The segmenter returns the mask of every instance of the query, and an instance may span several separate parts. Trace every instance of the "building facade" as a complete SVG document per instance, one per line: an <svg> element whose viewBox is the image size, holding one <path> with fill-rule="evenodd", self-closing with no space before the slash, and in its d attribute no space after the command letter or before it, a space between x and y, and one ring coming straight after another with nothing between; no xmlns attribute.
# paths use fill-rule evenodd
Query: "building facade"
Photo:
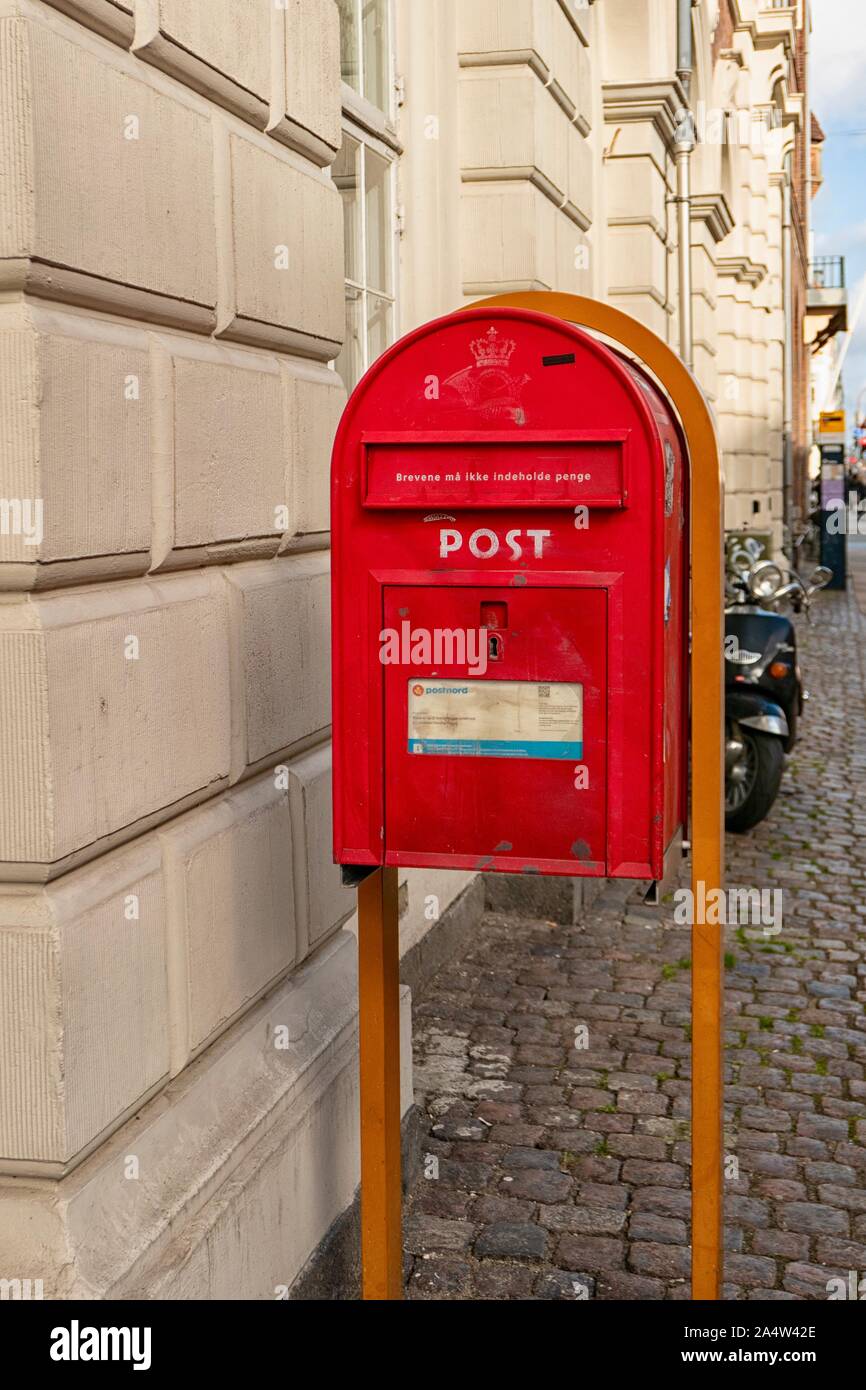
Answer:
<svg viewBox="0 0 866 1390"><path fill-rule="evenodd" d="M0 0L0 1278L42 1280L47 1297L270 1298L288 1296L326 1233L351 1203L358 1177L354 906L329 858L328 451L347 390L391 340L419 323L485 294L542 287L607 299L679 343L676 146L691 108L696 138L689 205L695 369L717 412L728 483L728 525L767 533L778 550L805 416L794 386L807 199L797 191L808 167L805 5L703 0L691 7L695 71L678 71L677 0L84 0ZM469 875L409 873L401 890L402 949L419 960L460 904L481 902ZM412 1096L408 1045L404 1046L404 1105Z"/></svg>

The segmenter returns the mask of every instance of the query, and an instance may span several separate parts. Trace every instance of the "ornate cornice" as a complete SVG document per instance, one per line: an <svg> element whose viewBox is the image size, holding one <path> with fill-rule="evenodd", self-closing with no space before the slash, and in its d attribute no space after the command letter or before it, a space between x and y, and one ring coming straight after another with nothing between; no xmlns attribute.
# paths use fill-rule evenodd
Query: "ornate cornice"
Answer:
<svg viewBox="0 0 866 1390"><path fill-rule="evenodd" d="M694 194L691 199L691 218L693 222L703 221L716 243L721 242L733 229L735 220L723 192Z"/></svg>
<svg viewBox="0 0 866 1390"><path fill-rule="evenodd" d="M736 279L740 283L747 283L755 287L763 281L767 274L767 268L759 265L746 256L719 257L716 262L717 271L719 275Z"/></svg>
<svg viewBox="0 0 866 1390"><path fill-rule="evenodd" d="M680 126L678 115L689 107L684 88L678 79L667 81L640 83L624 83L606 82L602 84L605 123L610 123L651 122L668 148L673 145L675 136Z"/></svg>

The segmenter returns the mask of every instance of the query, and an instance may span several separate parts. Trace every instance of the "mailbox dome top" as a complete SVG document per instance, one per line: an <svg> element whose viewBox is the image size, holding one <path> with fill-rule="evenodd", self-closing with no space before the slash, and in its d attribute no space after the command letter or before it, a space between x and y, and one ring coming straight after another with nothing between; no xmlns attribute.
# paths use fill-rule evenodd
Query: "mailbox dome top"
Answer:
<svg viewBox="0 0 866 1390"><path fill-rule="evenodd" d="M354 434L372 430L409 431L418 440L425 431L467 431L495 434L500 431L544 432L570 429L639 431L660 450L664 423L676 424L673 408L648 374L611 347L575 325L535 310L498 307L461 310L416 328L395 343L372 365L348 399L335 446L335 467L339 467L344 447Z"/></svg>

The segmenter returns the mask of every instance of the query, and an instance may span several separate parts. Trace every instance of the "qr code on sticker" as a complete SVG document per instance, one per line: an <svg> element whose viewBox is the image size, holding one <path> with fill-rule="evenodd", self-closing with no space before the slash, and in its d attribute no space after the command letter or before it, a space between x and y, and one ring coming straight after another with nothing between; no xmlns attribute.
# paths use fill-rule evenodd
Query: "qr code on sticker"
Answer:
<svg viewBox="0 0 866 1390"><path fill-rule="evenodd" d="M550 698L550 685L539 685L539 698Z"/></svg>

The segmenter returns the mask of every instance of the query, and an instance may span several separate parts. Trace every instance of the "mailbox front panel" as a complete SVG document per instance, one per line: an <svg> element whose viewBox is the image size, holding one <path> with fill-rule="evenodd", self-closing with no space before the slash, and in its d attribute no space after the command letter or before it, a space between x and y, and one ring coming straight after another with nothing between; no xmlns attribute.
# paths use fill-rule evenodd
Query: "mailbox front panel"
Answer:
<svg viewBox="0 0 866 1390"><path fill-rule="evenodd" d="M585 874L603 874L606 854L606 645L607 621L604 589L439 586L386 587L383 631L394 638L393 658L385 667L385 863L447 864L456 868L573 872L576 859Z"/></svg>
<svg viewBox="0 0 866 1390"><path fill-rule="evenodd" d="M534 312L504 308L457 313L412 332L374 364L349 401L335 443L332 481L335 855L338 862L647 878L663 877L665 857L686 817L687 460L671 406L644 372L576 327ZM481 663L476 648L454 649L455 635L492 640Z"/></svg>

